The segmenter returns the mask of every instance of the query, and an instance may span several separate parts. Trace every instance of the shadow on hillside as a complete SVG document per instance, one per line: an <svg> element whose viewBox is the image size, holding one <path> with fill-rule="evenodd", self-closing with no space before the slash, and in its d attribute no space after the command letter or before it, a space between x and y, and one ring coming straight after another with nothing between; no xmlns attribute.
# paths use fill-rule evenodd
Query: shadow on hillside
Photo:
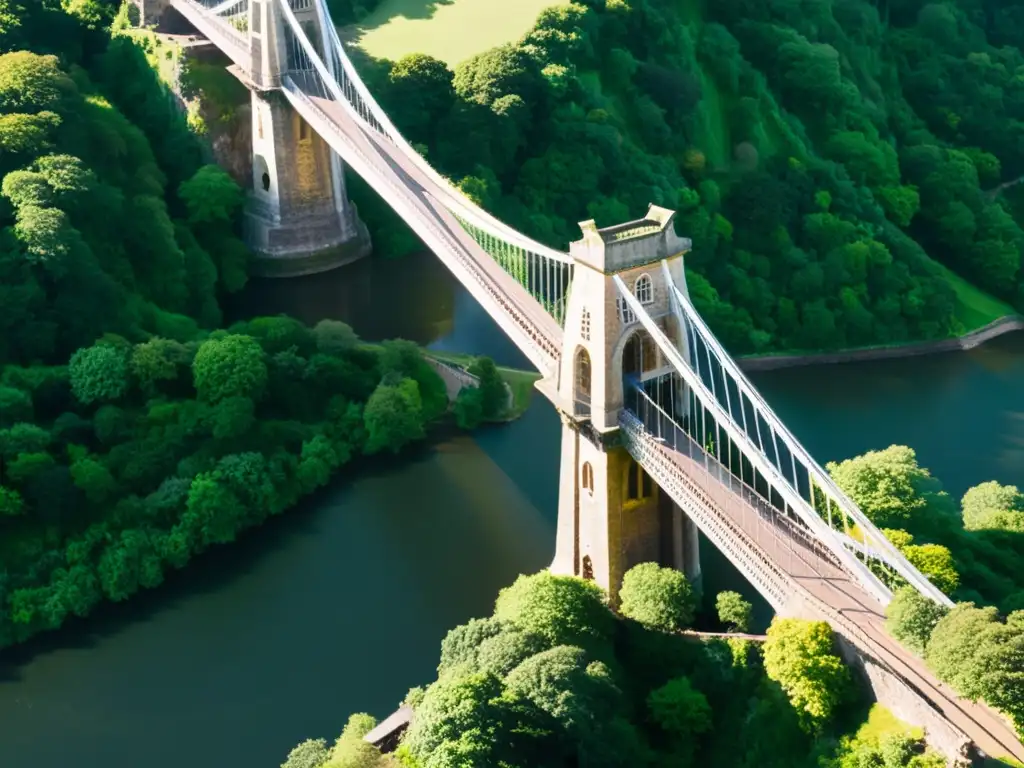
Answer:
<svg viewBox="0 0 1024 768"><path fill-rule="evenodd" d="M432 18L439 6L453 5L456 0L385 0L378 9L361 22L339 29L339 35L343 41L348 44L358 45L364 35L387 24L395 18L402 18L410 20L424 20Z"/></svg>

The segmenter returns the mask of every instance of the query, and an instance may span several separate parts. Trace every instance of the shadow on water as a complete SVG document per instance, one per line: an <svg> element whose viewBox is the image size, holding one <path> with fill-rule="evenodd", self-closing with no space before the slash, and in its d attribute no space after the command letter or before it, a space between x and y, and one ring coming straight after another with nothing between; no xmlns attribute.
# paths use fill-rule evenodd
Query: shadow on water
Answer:
<svg viewBox="0 0 1024 768"><path fill-rule="evenodd" d="M36 658L60 650L81 650L95 647L106 639L121 634L135 625L148 622L161 614L175 610L193 598L226 590L248 577L261 561L275 553L302 546L302 540L319 536L324 534L323 515L327 504L344 506L352 492L352 479L342 474L281 515L268 519L260 525L242 532L235 541L225 545L217 545L189 561L184 570L169 572L160 587L141 591L128 601L120 603L103 603L86 619L74 618L64 624L60 630L41 635L27 643L3 651L0 661L0 682L18 680L18 670ZM416 445L399 458L387 457L363 458L349 465L345 472L367 480L381 481L410 468L430 463L434 452L443 449L443 443Z"/></svg>

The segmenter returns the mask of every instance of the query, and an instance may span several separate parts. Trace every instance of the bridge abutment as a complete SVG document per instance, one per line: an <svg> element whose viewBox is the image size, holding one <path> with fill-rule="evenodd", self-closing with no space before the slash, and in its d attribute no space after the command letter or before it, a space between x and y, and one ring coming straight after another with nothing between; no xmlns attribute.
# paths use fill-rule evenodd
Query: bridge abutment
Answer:
<svg viewBox="0 0 1024 768"><path fill-rule="evenodd" d="M246 213L246 241L257 254L257 271L267 276L285 277L323 272L351 262L369 254L371 245L368 231L359 218L355 207L347 198L342 165L325 141L303 120L279 93L253 90L252 94L253 182Z"/></svg>
<svg viewBox="0 0 1024 768"><path fill-rule="evenodd" d="M657 385L672 369L621 299L614 278L620 278L674 341L683 355L688 355L683 333L671 308L668 279L685 292L682 257L690 242L674 234L673 212L652 205L646 219L600 230L592 221L582 223L583 239L570 247L575 263L573 286L566 311L565 332L556 404L563 418L558 528L553 572L591 578L608 591L614 605L624 573L637 563L653 561L682 570L699 586L700 566L696 528L643 471L619 441L618 417L634 385ZM681 410L685 411L688 394L681 387L677 393ZM662 260L669 262L668 276L662 268Z"/></svg>

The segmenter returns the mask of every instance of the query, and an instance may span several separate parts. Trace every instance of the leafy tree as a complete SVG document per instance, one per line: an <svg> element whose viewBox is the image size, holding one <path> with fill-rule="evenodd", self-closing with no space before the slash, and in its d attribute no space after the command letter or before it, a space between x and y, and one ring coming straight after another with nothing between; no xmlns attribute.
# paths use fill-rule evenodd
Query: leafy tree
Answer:
<svg viewBox="0 0 1024 768"><path fill-rule="evenodd" d="M462 429L474 429L483 421L484 413L483 395L479 387L465 387L460 390L453 406L453 410L457 425Z"/></svg>
<svg viewBox="0 0 1024 768"><path fill-rule="evenodd" d="M588 662L586 652L580 648L569 646L558 646L532 656L517 666L506 678L507 692L514 696L520 696L554 719L559 725L582 742L587 741L591 734L600 730L598 723L603 723L621 707L622 694L612 681L607 667L602 662Z"/></svg>
<svg viewBox="0 0 1024 768"><path fill-rule="evenodd" d="M335 355L341 355L355 349L359 341L358 337L350 326L340 321L326 319L318 322L313 330L313 336L315 340L317 350L324 354Z"/></svg>
<svg viewBox="0 0 1024 768"><path fill-rule="evenodd" d="M804 728L813 732L819 731L846 696L851 680L849 672L840 659L833 651L833 635L828 623L775 618L769 628L764 648L764 663L767 676L781 685L796 710Z"/></svg>
<svg viewBox="0 0 1024 768"><path fill-rule="evenodd" d="M351 715L344 729L330 751L330 757L326 764L332 768L375 768L382 765L382 756L378 749L362 739L376 724L376 720L365 712Z"/></svg>
<svg viewBox="0 0 1024 768"><path fill-rule="evenodd" d="M908 545L902 548L903 553L911 564L923 573L934 585L947 594L952 593L960 583L960 577L957 571L951 551L945 546L935 544Z"/></svg>
<svg viewBox="0 0 1024 768"><path fill-rule="evenodd" d="M8 458L24 453L41 452L45 451L51 443L51 435L47 430L30 423L17 423L6 429L0 430L0 456Z"/></svg>
<svg viewBox="0 0 1024 768"><path fill-rule="evenodd" d="M93 458L84 457L71 464L71 474L76 487L83 491L86 497L91 503L99 505L109 501L117 490L116 480L105 465Z"/></svg>
<svg viewBox="0 0 1024 768"><path fill-rule="evenodd" d="M978 608L972 603L959 603L942 617L933 628L926 650L926 661L939 678L951 684L967 696L976 697L983 695L983 689L976 663L977 651L983 637L998 624L998 611L993 607Z"/></svg>
<svg viewBox="0 0 1024 768"><path fill-rule="evenodd" d="M915 652L923 655L934 627L942 617L948 613L948 609L921 594L913 587L903 587L895 592L893 599L886 609L886 628L895 638Z"/></svg>
<svg viewBox="0 0 1024 768"><path fill-rule="evenodd" d="M240 211L244 200L244 192L227 172L218 166L207 164L198 169L192 177L179 186L178 193L186 207L190 222L197 224L206 224L231 222Z"/></svg>
<svg viewBox="0 0 1024 768"><path fill-rule="evenodd" d="M27 51L17 51L0 55L0 112L36 112L46 110L58 111L62 105L75 91L74 83L61 71L58 58L52 55L40 55Z"/></svg>
<svg viewBox="0 0 1024 768"><path fill-rule="evenodd" d="M493 360L485 356L477 359L467 368L468 372L479 379L478 389L484 418L492 418L498 416L506 410L509 392Z"/></svg>
<svg viewBox="0 0 1024 768"><path fill-rule="evenodd" d="M496 602L494 616L500 621L509 622L522 630L542 637L551 645L575 645L588 650L602 649L609 639L613 628L613 616L607 605L605 593L593 582L573 577L556 576L546 571L529 576L521 575L512 585L501 590Z"/></svg>
<svg viewBox="0 0 1024 768"><path fill-rule="evenodd" d="M403 742L403 748L425 768L440 768L444 766L499 765L504 762L520 761L524 764L552 767L558 763L552 759L550 737L551 727L536 708L505 694L503 682L493 675L478 674L465 677L448 677L440 679L427 689ZM545 758L544 745L550 750ZM531 761L531 754L536 754L536 761Z"/></svg>
<svg viewBox="0 0 1024 768"><path fill-rule="evenodd" d="M424 438L424 412L417 382L409 378L405 378L395 385L381 383L370 397L363 412L363 420L367 432L366 453L371 454L386 450L396 454L409 443Z"/></svg>
<svg viewBox="0 0 1024 768"><path fill-rule="evenodd" d="M659 688L652 691L647 698L647 707L653 720L678 743L692 742L694 737L709 730L712 725L712 711L705 696L699 691L695 689L687 677L676 677Z"/></svg>
<svg viewBox="0 0 1024 768"><path fill-rule="evenodd" d="M660 567L657 563L642 563L630 569L624 576L619 595L622 614L634 619L649 627L666 631L679 631L692 623L696 606L696 600L692 588L684 575L676 569Z"/></svg>
<svg viewBox="0 0 1024 768"><path fill-rule="evenodd" d="M532 633L515 630L507 630L482 641L477 649L476 659L479 670L502 676L507 675L530 658L546 649L547 644L543 638Z"/></svg>
<svg viewBox="0 0 1024 768"><path fill-rule="evenodd" d="M210 422L213 437L217 439L227 439L241 437L250 431L255 423L255 403L250 397L232 396L223 399L211 406Z"/></svg>
<svg viewBox="0 0 1024 768"><path fill-rule="evenodd" d="M328 762L329 753L325 739L308 739L291 750L285 762L281 764L281 768L319 768Z"/></svg>
<svg viewBox="0 0 1024 768"><path fill-rule="evenodd" d="M752 605L738 593L730 591L722 591L716 595L716 610L720 621L729 627L730 631L743 632L749 632L752 624Z"/></svg>
<svg viewBox="0 0 1024 768"><path fill-rule="evenodd" d="M1024 532L1024 495L1014 486L1004 486L994 481L990 481L975 486L968 490L962 499L962 511L964 527L970 530L997 529Z"/></svg>
<svg viewBox="0 0 1024 768"><path fill-rule="evenodd" d="M128 363L124 350L106 343L98 343L90 347L80 349L70 358L69 373L72 391L79 402L87 405L95 402L116 401L123 397L129 390Z"/></svg>
<svg viewBox="0 0 1024 768"><path fill-rule="evenodd" d="M175 381L179 374L179 367L187 363L189 355L184 345L176 341L155 337L146 342L136 345L133 349L130 361L131 372L144 392L150 395L157 393L160 382Z"/></svg>
<svg viewBox="0 0 1024 768"><path fill-rule="evenodd" d="M416 382L421 400L424 422L432 421L447 411L449 402L445 383L431 365L424 360L421 350L413 343L403 340L393 340L384 343L380 361L380 368L382 376L385 380L395 378L410 378Z"/></svg>
<svg viewBox="0 0 1024 768"><path fill-rule="evenodd" d="M24 512L24 503L22 497L16 490L0 486L0 517L12 517L20 515Z"/></svg>
<svg viewBox="0 0 1024 768"><path fill-rule="evenodd" d="M443 62L421 53L415 53L406 56L396 62L389 72L389 103L393 105L392 118L408 132L410 136L428 138L432 135L432 127L449 113L454 103L453 74Z"/></svg>
<svg viewBox="0 0 1024 768"><path fill-rule="evenodd" d="M26 392L20 389L0 385L0 427L10 426L16 422L25 422L31 420L34 410L31 396Z"/></svg>
<svg viewBox="0 0 1024 768"><path fill-rule="evenodd" d="M502 633L509 628L506 623L492 618L472 619L465 624L457 626L448 632L441 644L440 660L437 670L439 678L454 669L462 667L475 671L477 667L477 657L479 648L483 642Z"/></svg>
<svg viewBox="0 0 1024 768"><path fill-rule="evenodd" d="M858 457L838 463L830 462L825 467L839 486L878 527L903 528L912 532L927 530L933 525L924 515L926 510L944 513L949 509L948 496L941 489L941 484L917 464L915 451L907 447L894 445L882 451L871 451Z"/></svg>
<svg viewBox="0 0 1024 768"><path fill-rule="evenodd" d="M0 114L0 146L12 161L19 156L26 158L34 157L43 154L52 147L51 137L61 122L61 118L52 111L45 110L34 114L16 113Z"/></svg>
<svg viewBox="0 0 1024 768"><path fill-rule="evenodd" d="M534 104L542 90L542 81L537 66L523 51L512 45L503 45L472 57L456 67L453 83L456 94L463 100L489 106L502 97L508 95L518 95L529 105Z"/></svg>
<svg viewBox="0 0 1024 768"><path fill-rule="evenodd" d="M262 395L267 382L268 373L263 351L257 342L252 337L235 334L208 340L199 347L192 364L193 376L196 389L202 399L212 402L235 396L256 399Z"/></svg>

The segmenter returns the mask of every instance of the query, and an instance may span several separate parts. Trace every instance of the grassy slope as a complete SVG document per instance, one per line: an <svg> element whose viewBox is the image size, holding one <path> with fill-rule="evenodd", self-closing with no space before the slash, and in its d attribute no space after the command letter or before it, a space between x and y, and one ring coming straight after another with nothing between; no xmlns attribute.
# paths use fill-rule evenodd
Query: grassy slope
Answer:
<svg viewBox="0 0 1024 768"><path fill-rule="evenodd" d="M516 41L532 27L541 10L557 4L557 0L439 0L385 0L361 25L345 30L346 38L357 42L360 47L375 57L396 60L410 53L425 53L445 62L452 68L469 57L502 44Z"/></svg>
<svg viewBox="0 0 1024 768"><path fill-rule="evenodd" d="M981 289L969 283L961 277L942 265L937 265L956 294L957 300L957 316L967 332L973 331L986 325L1003 316L1016 314L1015 310L1008 304L990 295Z"/></svg>
<svg viewBox="0 0 1024 768"><path fill-rule="evenodd" d="M901 721L886 708L877 703L872 705L866 722L861 725L856 734L856 738L861 741L870 740L877 743L886 736L898 733L902 733L916 739L923 738L923 731L919 728L915 728Z"/></svg>

